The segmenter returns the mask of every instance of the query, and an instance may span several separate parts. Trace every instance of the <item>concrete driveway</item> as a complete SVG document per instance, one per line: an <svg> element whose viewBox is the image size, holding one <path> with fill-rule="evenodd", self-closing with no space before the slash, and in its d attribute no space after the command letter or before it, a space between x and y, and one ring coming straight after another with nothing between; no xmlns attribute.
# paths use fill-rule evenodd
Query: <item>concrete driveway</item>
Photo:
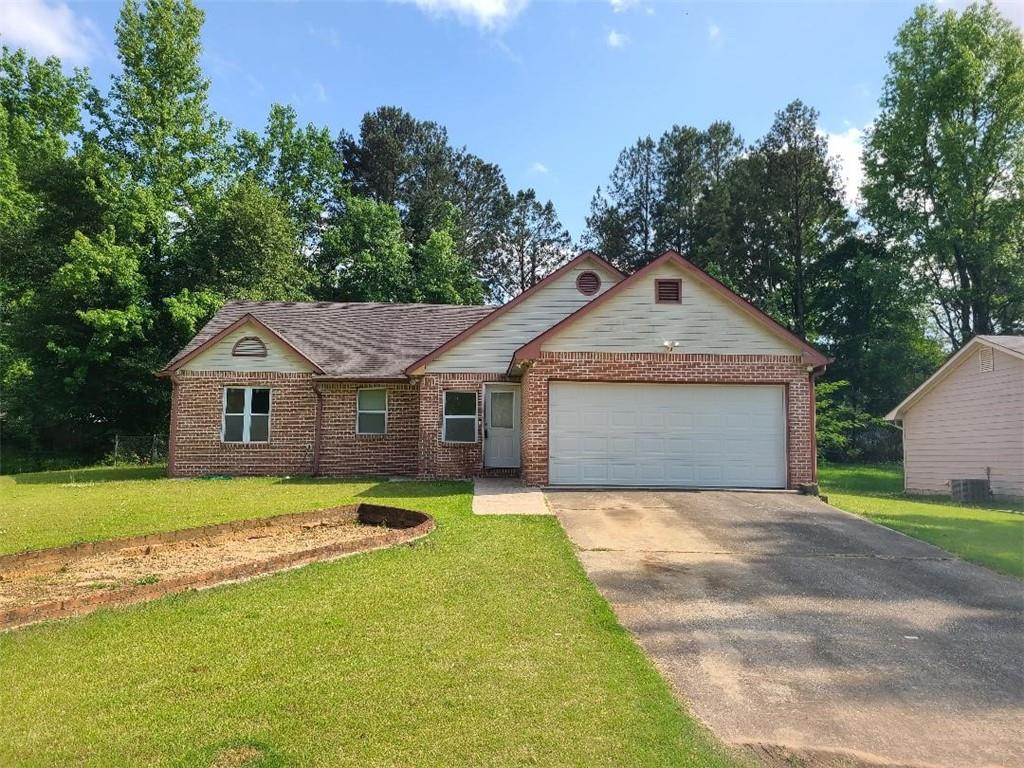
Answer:
<svg viewBox="0 0 1024 768"><path fill-rule="evenodd" d="M785 747L800 754L843 753L863 761L918 766L1024 766L1024 582L957 560L941 550L837 510L813 498L780 493L618 491L548 491L548 500L576 547L590 577L674 688L721 739L772 755Z"/></svg>

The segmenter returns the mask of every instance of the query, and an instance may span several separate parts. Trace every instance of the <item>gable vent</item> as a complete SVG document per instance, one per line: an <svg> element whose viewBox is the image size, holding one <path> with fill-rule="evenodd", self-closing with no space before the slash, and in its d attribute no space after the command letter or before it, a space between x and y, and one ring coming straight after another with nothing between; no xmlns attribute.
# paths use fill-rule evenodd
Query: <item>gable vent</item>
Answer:
<svg viewBox="0 0 1024 768"><path fill-rule="evenodd" d="M595 272L589 271L584 271L577 277L576 284L577 290L582 294L586 296L591 296L597 293L601 286L601 281L599 277Z"/></svg>
<svg viewBox="0 0 1024 768"><path fill-rule="evenodd" d="M267 357L267 348L263 341L257 337L251 336L239 339L232 348L232 355L238 357Z"/></svg>
<svg viewBox="0 0 1024 768"><path fill-rule="evenodd" d="M994 351L992 347L982 347L979 353L979 367L981 373L991 373L994 369Z"/></svg>
<svg viewBox="0 0 1024 768"><path fill-rule="evenodd" d="M655 281L655 299L656 303L681 303L681 280L677 279L659 279Z"/></svg>

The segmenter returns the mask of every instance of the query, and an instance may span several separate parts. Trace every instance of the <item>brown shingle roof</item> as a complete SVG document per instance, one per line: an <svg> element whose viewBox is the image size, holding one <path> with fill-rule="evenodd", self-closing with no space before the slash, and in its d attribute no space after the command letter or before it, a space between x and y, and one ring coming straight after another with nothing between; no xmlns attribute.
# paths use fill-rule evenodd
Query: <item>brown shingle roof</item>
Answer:
<svg viewBox="0 0 1024 768"><path fill-rule="evenodd" d="M164 367L164 373L173 370L179 361L246 315L251 315L287 341L331 377L372 380L405 378L405 368L491 312L494 307L418 304L232 301L225 304L194 338Z"/></svg>

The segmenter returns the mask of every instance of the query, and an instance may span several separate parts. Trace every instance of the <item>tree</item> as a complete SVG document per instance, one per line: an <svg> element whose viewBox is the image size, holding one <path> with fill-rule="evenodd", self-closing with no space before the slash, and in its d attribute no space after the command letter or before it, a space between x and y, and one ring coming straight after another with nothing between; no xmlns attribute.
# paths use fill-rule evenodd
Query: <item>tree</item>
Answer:
<svg viewBox="0 0 1024 768"><path fill-rule="evenodd" d="M458 253L452 231L456 225L457 213L453 208L447 226L432 232L425 243L418 247L415 262L414 298L419 302L449 304L482 304L484 297L483 285L475 273L472 264Z"/></svg>
<svg viewBox="0 0 1024 768"><path fill-rule="evenodd" d="M277 197L287 205L291 217L297 226L307 250L316 250L327 212L343 194L343 159L327 128L319 128L311 124L299 128L294 107L274 104L271 108L263 136L249 130L238 130L235 138L233 163L236 173L258 179Z"/></svg>
<svg viewBox="0 0 1024 768"><path fill-rule="evenodd" d="M1024 328L1024 42L1020 32L989 3L968 6L961 14L922 4L898 33L876 120L865 149L864 213L870 222L905 258L909 269L928 286L934 320L955 349L978 333L1020 333Z"/></svg>
<svg viewBox="0 0 1024 768"><path fill-rule="evenodd" d="M189 0L145 0L144 11L137 0L125 0L115 30L122 71L114 76L108 100L94 99L93 112L101 132L100 141L107 153L114 178L138 186L138 235L151 245L154 264L143 265L151 280L155 280L163 257L162 250L171 238L170 223L187 218L214 181L224 174L226 123L214 115L208 105L209 82L200 65L200 35L204 14ZM119 232L120 237L136 233Z"/></svg>
<svg viewBox="0 0 1024 768"><path fill-rule="evenodd" d="M827 143L817 127L817 111L795 100L777 114L772 127L755 149L761 161L760 168L764 175L764 208L760 212L774 236L770 244L779 262L787 266L792 328L802 338L810 329L815 272L823 256L835 247L850 232L851 226L842 198L842 190L835 162L828 156Z"/></svg>
<svg viewBox="0 0 1024 768"><path fill-rule="evenodd" d="M210 291L227 298L261 300L300 300L306 297L314 277L301 260L299 235L285 203L250 175L243 177L215 199L202 203L173 245L170 267L169 291L175 292L185 289Z"/></svg>
<svg viewBox="0 0 1024 768"><path fill-rule="evenodd" d="M540 203L533 188L516 194L492 264L494 269L489 275L493 292L506 299L511 298L526 290L571 257L571 238L560 222L552 202Z"/></svg>
<svg viewBox="0 0 1024 768"><path fill-rule="evenodd" d="M457 227L450 231L459 254L470 261L476 271L482 274L488 271L487 262L495 248L507 215L510 196L501 168L467 151L450 146L446 129L436 123L418 120L398 107L382 107L363 116L358 138L342 133L339 140L345 163L345 178L350 182L353 193L395 206L401 216L406 238L414 247L414 258L418 258L418 249L435 230L445 228L451 206L458 210Z"/></svg>
<svg viewBox="0 0 1024 768"><path fill-rule="evenodd" d="M657 209L661 196L656 143L648 135L621 152L604 191L599 188L593 198L584 241L623 271L634 271L647 263L656 255L657 239L655 227Z"/></svg>
<svg viewBox="0 0 1024 768"><path fill-rule="evenodd" d="M345 201L343 209L326 231L318 261L319 281L318 298L340 301L401 302L411 300L413 295L411 257L398 213L392 205L353 195Z"/></svg>
<svg viewBox="0 0 1024 768"><path fill-rule="evenodd" d="M829 379L848 381L850 386L839 394L853 405L877 417L888 411L933 373L946 357L941 345L927 334L922 298L916 284L907 280L903 266L878 239L853 235L825 256L818 271L815 288L821 347L834 360L826 374Z"/></svg>
<svg viewBox="0 0 1024 768"><path fill-rule="evenodd" d="M140 247L119 245L112 230L93 238L77 233L66 248L66 261L46 283L20 297L14 323L21 350L31 370L31 377L20 382L15 392L9 394L20 405L21 417L29 419L46 443L70 448L96 440L117 426L146 431L162 426L166 394L152 384L152 374L163 361L161 352L146 341L155 317L147 299L146 282L140 270Z"/></svg>

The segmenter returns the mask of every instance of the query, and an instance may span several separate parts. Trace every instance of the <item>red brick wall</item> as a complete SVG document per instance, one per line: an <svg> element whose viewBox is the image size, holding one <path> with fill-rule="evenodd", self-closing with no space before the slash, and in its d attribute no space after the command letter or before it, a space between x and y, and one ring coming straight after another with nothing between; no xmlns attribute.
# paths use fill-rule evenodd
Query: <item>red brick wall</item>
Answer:
<svg viewBox="0 0 1024 768"><path fill-rule="evenodd" d="M419 415L419 392L416 384L359 384L347 383L326 383L319 385L323 396L323 411L321 453L319 467L319 474L342 476L365 475L416 475L418 464ZM388 394L387 409L387 430L385 435L356 435L356 392L362 388L385 388Z"/></svg>
<svg viewBox="0 0 1024 768"><path fill-rule="evenodd" d="M543 485L548 483L548 381L557 380L674 383L782 384L786 386L788 461L789 487L814 482L815 452L809 374L799 356L737 355L695 355L687 354L574 352L570 353L545 353L529 367L523 378L523 402L524 424L522 450L522 476L528 484Z"/></svg>
<svg viewBox="0 0 1024 768"><path fill-rule="evenodd" d="M419 427L419 475L428 478L459 478L480 475L483 471L482 441L483 383L490 381L509 381L508 377L500 374L456 373L432 373L424 375L420 382ZM442 395L445 390L474 391L477 396L477 440L473 443L448 443L443 440L442 418L443 412Z"/></svg>
<svg viewBox="0 0 1024 768"><path fill-rule="evenodd" d="M175 374L169 472L173 476L192 476L212 474L241 475L272 475L307 474L312 472L316 404L310 373L246 373L181 371ZM234 444L221 442L221 429L224 388L230 386L269 386L272 390L270 442L265 444Z"/></svg>
<svg viewBox="0 0 1024 768"><path fill-rule="evenodd" d="M176 375L173 390L168 472L173 476L224 475L268 475L317 474L344 476L367 475L416 475L418 462L419 416L419 393L416 384L382 384L388 391L388 427L385 436L355 435L356 391L366 384L336 383L314 384L309 373L239 373L183 371ZM273 390L269 444L227 444L220 440L224 388L231 386L267 386ZM315 385L322 391L323 403L319 468L314 469L314 450L317 403Z"/></svg>

